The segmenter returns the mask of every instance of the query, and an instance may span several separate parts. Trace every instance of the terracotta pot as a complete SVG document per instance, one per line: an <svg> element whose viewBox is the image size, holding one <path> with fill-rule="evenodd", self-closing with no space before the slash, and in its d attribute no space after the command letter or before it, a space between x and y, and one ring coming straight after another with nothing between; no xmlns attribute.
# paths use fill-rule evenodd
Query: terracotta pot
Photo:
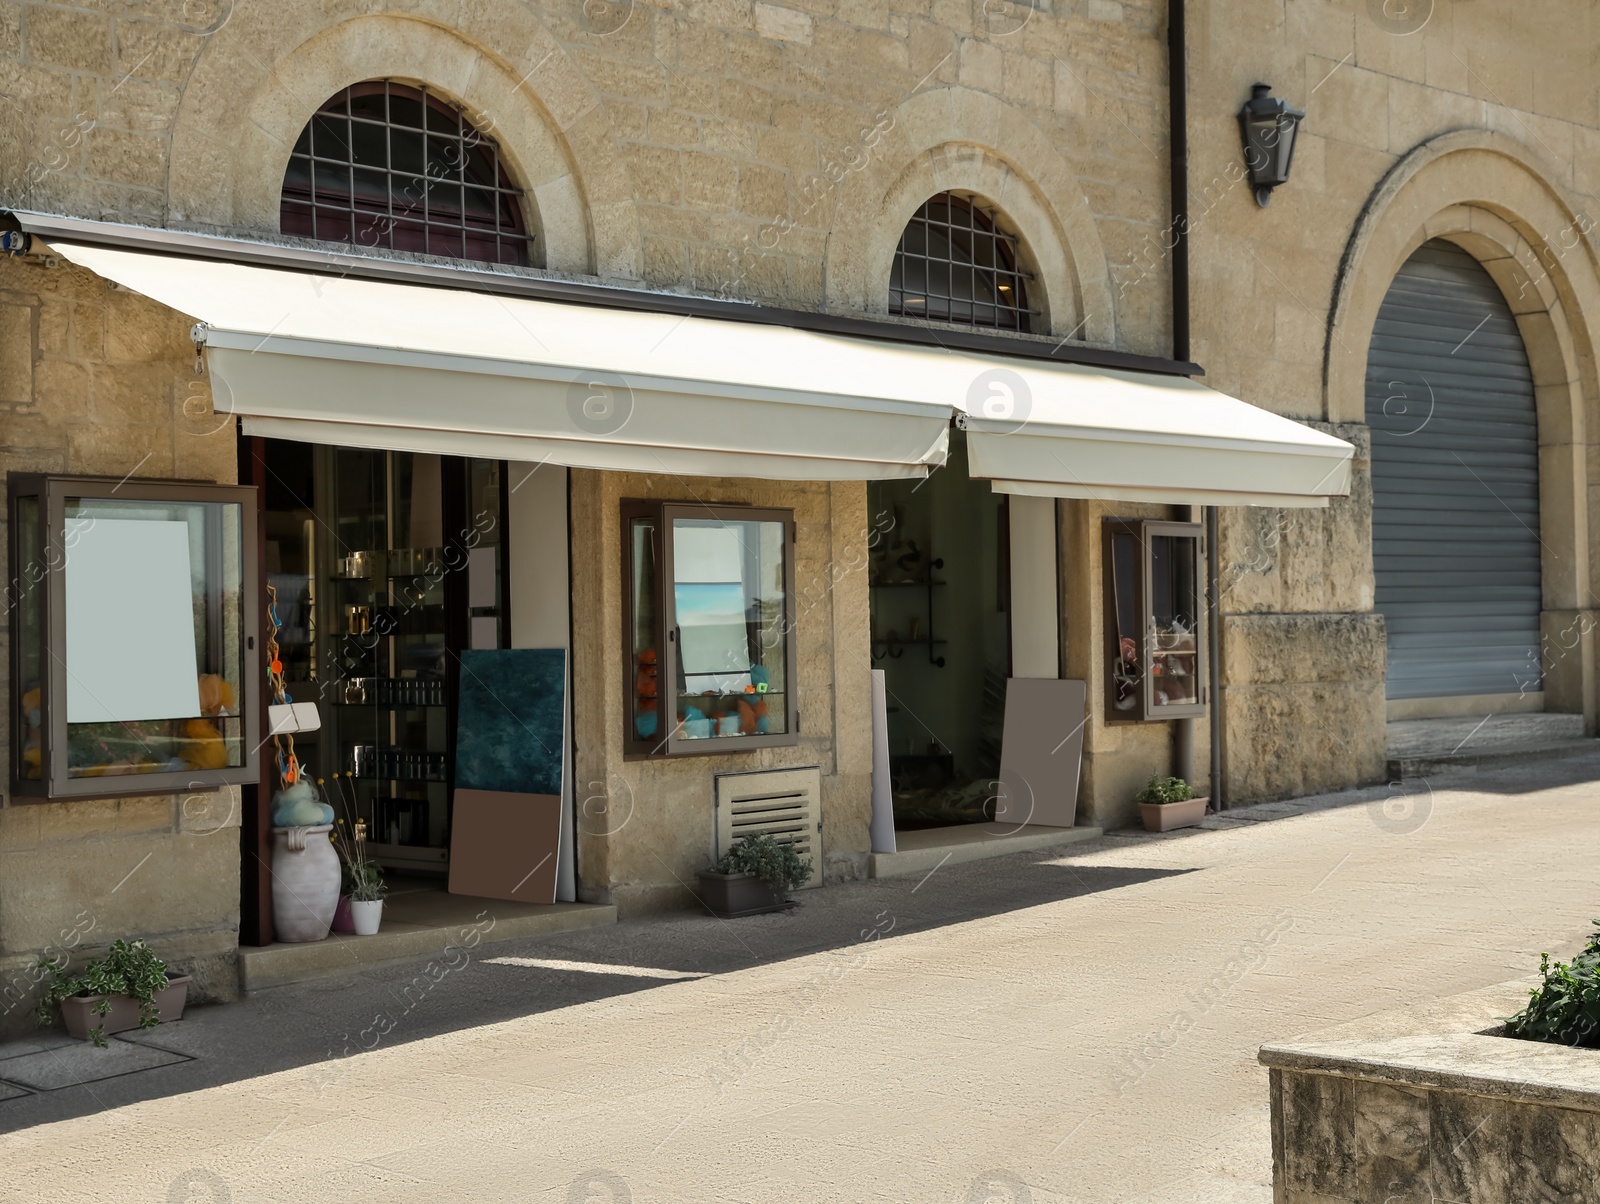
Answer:
<svg viewBox="0 0 1600 1204"><path fill-rule="evenodd" d="M768 883L750 873L723 874L712 871L699 871L700 899L713 914L723 918L733 918L787 909L795 905L792 901L782 899Z"/></svg>
<svg viewBox="0 0 1600 1204"><path fill-rule="evenodd" d="M276 940L287 943L303 943L319 941L327 937L337 908L340 891L340 865L338 856L329 839L331 824L307 827L273 828L272 886Z"/></svg>
<svg viewBox="0 0 1600 1204"><path fill-rule="evenodd" d="M1178 828L1198 825L1204 819L1209 801L1208 797L1200 797L1180 802L1160 804L1156 803L1139 803L1144 829L1151 832L1162 832Z"/></svg>
<svg viewBox="0 0 1600 1204"><path fill-rule="evenodd" d="M349 905L353 923L353 930L356 935L368 936L374 935L379 931L383 906L383 900L352 900Z"/></svg>
<svg viewBox="0 0 1600 1204"><path fill-rule="evenodd" d="M94 1011L95 1005L107 996L74 996L60 1001L61 1012L69 1035L77 1039L90 1039L91 1030L103 1026L104 1036L139 1028L140 1008L138 1002L130 996L119 994L111 997L111 1008L103 1018ZM191 978L187 975L168 976L169 986L153 995L160 1023L167 1023L181 1019Z"/></svg>

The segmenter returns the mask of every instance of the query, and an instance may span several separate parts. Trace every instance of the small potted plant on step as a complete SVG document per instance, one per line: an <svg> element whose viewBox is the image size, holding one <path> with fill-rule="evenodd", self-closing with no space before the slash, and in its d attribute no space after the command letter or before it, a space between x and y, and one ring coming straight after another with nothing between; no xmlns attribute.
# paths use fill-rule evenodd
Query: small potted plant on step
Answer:
<svg viewBox="0 0 1600 1204"><path fill-rule="evenodd" d="M79 974L68 975L65 961L58 957L44 958L38 965L51 976L38 1004L35 1018L41 1027L51 1024L58 1004L69 1034L77 1039L90 1039L96 1047L106 1048L106 1035L181 1019L191 978L186 975L173 975L141 940L114 942L104 958L89 962Z"/></svg>
<svg viewBox="0 0 1600 1204"><path fill-rule="evenodd" d="M1152 775L1148 783L1135 797L1139 804L1144 828L1151 832L1162 832L1176 828L1199 825L1206 814L1209 799L1205 797L1196 797L1193 788L1181 778Z"/></svg>
<svg viewBox="0 0 1600 1204"><path fill-rule="evenodd" d="M339 799L347 815L337 821L332 839L341 861L341 912L344 900L348 900L349 928L341 928L336 917L335 931L352 931L357 935L375 935L380 927L386 886L381 865L369 856L366 847L367 834L365 820L358 815L351 774L335 775L335 783L339 788Z"/></svg>
<svg viewBox="0 0 1600 1204"><path fill-rule="evenodd" d="M702 900L712 913L723 918L733 918L784 909L793 905L789 893L809 879L813 869L812 861L800 857L789 843L779 842L769 834L738 837L714 867L698 873Z"/></svg>

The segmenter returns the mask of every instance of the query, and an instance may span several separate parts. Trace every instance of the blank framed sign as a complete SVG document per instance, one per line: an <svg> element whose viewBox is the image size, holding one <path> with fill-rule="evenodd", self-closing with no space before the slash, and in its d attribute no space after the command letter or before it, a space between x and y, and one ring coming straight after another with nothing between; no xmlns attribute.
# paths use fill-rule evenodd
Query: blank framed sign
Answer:
<svg viewBox="0 0 1600 1204"><path fill-rule="evenodd" d="M65 526L69 550L64 564L67 719L69 723L119 722L193 717L201 714L189 524L183 521L95 518L69 519Z"/></svg>

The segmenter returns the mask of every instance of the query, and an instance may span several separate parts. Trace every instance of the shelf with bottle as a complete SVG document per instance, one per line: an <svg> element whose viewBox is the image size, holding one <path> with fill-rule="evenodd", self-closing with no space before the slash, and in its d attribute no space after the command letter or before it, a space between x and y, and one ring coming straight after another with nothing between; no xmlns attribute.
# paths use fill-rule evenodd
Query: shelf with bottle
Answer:
<svg viewBox="0 0 1600 1204"><path fill-rule="evenodd" d="M338 700L341 705L407 709L420 709L446 706L445 681L441 678L411 677L376 677L362 676L349 678L343 682Z"/></svg>
<svg viewBox="0 0 1600 1204"><path fill-rule="evenodd" d="M397 747L381 741L377 743L356 743L348 746L351 770L357 778L389 781L444 782L447 774L447 755L438 751L423 751L405 747Z"/></svg>

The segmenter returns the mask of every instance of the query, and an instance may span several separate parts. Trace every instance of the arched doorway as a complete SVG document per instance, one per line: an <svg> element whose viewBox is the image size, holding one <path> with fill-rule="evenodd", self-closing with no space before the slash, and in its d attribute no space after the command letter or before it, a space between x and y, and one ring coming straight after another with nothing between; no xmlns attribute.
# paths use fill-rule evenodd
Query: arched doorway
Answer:
<svg viewBox="0 0 1600 1204"><path fill-rule="evenodd" d="M1534 385L1518 324L1499 288L1476 259L1453 243L1437 239L1424 243L1402 264L1383 301L1372 333L1366 382L1366 415L1372 438L1374 608L1386 617L1388 648L1386 694L1389 700L1462 699L1501 695L1524 697L1541 689L1540 616L1542 602L1538 432Z"/></svg>

